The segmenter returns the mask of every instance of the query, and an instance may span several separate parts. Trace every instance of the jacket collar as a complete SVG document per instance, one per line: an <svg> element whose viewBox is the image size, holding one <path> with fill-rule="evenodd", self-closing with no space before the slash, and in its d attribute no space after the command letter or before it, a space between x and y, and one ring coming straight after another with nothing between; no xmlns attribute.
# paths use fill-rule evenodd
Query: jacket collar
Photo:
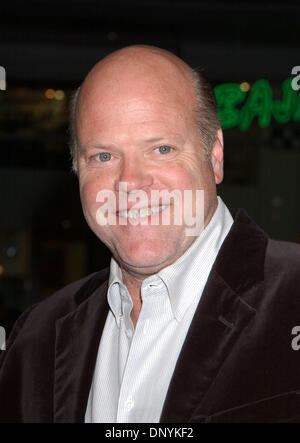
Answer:
<svg viewBox="0 0 300 443"><path fill-rule="evenodd" d="M220 275L227 284L237 293L239 293L249 287L264 280L264 265L266 249L268 238L267 234L249 217L243 209L232 209L231 211L234 221L230 231L224 241L217 257L214 267L215 272Z"/></svg>

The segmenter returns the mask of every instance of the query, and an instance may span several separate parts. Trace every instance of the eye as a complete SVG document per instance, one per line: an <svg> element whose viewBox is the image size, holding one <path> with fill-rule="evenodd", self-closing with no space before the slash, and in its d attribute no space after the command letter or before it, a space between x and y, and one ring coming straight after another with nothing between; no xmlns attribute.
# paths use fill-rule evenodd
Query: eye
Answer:
<svg viewBox="0 0 300 443"><path fill-rule="evenodd" d="M172 148L169 146L163 145L157 148L158 150L161 154L167 154L171 152Z"/></svg>
<svg viewBox="0 0 300 443"><path fill-rule="evenodd" d="M97 160L98 158L100 162L106 162L110 160L111 158L111 154L107 152L102 152L104 153L101 153L97 155Z"/></svg>

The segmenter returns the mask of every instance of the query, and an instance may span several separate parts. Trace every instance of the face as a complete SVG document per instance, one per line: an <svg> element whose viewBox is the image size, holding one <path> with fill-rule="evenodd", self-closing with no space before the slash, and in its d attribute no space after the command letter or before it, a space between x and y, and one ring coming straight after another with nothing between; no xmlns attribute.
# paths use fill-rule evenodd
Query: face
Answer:
<svg viewBox="0 0 300 443"><path fill-rule="evenodd" d="M107 88L90 87L80 100L77 115L77 134L79 143L78 166L81 200L85 217L90 227L99 238L107 245L122 268L137 275L150 275L169 265L182 255L196 238L186 235L185 224L175 225L173 221L175 206L171 199L166 208L162 199L154 210L160 210L156 215L149 216L144 212L142 218L131 220L123 210L126 202L128 211L134 205L145 209L150 208L152 191L177 191L192 190L193 199L197 198L195 190L204 190L204 220L206 225L212 215L217 205L215 184L222 180L222 145L218 139L212 151L212 162L207 161L190 106L190 101L172 92L172 88L152 87L151 82L144 85L112 92ZM102 203L97 202L98 192L108 189L116 198L116 224L101 226L97 220L97 212ZM143 191L143 195L148 197L148 203L140 200L133 201L132 196L138 191ZM170 225L163 224L162 219L164 210L170 211ZM126 187L119 187L120 182L126 183Z"/></svg>

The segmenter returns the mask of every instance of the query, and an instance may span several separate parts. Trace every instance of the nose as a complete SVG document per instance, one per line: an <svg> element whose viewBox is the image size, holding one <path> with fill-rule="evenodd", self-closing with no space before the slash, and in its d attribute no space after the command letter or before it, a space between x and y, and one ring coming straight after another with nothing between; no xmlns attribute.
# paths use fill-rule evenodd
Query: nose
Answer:
<svg viewBox="0 0 300 443"><path fill-rule="evenodd" d="M153 176L150 170L142 160L136 157L131 157L129 158L124 158L120 167L117 183L116 181L115 186L117 191L118 189L119 182L125 182L127 185L127 193L136 190L145 190L151 186L153 182Z"/></svg>

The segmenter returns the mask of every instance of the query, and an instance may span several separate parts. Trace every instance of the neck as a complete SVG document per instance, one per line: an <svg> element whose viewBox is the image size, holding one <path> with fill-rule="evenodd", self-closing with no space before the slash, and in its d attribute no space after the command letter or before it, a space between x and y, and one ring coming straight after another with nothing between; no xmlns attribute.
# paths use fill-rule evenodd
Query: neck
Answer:
<svg viewBox="0 0 300 443"><path fill-rule="evenodd" d="M143 281L145 277L141 276L140 278L129 273L126 270L122 269L123 281L127 288L132 300L133 304L133 308L131 314L131 319L133 324L135 328L141 309L142 305L141 290L141 286Z"/></svg>

